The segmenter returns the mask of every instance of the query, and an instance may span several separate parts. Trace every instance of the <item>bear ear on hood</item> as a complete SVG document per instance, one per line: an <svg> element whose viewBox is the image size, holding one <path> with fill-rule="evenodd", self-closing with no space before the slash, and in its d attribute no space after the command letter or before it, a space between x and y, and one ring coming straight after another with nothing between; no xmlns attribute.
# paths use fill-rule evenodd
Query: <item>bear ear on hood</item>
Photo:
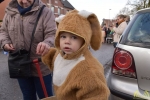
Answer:
<svg viewBox="0 0 150 100"><path fill-rule="evenodd" d="M60 15L59 17L55 18L55 21L57 26L57 28L59 24L65 16L66 15Z"/></svg>
<svg viewBox="0 0 150 100"><path fill-rule="evenodd" d="M63 19L66 15L60 15L60 16L55 18L55 21L58 28L59 23L63 20ZM74 10L67 12L67 14L72 13L77 13L78 11L74 9Z"/></svg>
<svg viewBox="0 0 150 100"><path fill-rule="evenodd" d="M102 36L100 24L98 19L96 15L90 12L83 10L79 12L79 16L80 15L86 18L87 18L87 19L90 23L91 28L92 32L92 35L90 43L91 47L95 50L98 50L100 48L102 41Z"/></svg>
<svg viewBox="0 0 150 100"><path fill-rule="evenodd" d="M92 48L95 50L98 50L100 48L102 41L102 36L101 27L96 15L94 14L93 14L89 16L88 19L90 23L92 31L92 35L90 43Z"/></svg>

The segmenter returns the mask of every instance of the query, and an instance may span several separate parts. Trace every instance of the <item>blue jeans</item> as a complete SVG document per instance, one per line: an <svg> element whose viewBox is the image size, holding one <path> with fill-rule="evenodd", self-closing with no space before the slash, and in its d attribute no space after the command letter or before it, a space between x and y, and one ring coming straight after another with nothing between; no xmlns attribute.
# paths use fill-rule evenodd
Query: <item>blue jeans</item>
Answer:
<svg viewBox="0 0 150 100"><path fill-rule="evenodd" d="M42 89L42 88L39 77L32 77L30 78L18 78L18 82L20 86L21 90L23 94L23 99L26 100L37 100L37 99L36 92L37 94L40 99L45 98L44 93ZM52 78L51 74L48 75L43 77L43 78L45 85L48 95L48 96L52 96L53 95L52 82Z"/></svg>

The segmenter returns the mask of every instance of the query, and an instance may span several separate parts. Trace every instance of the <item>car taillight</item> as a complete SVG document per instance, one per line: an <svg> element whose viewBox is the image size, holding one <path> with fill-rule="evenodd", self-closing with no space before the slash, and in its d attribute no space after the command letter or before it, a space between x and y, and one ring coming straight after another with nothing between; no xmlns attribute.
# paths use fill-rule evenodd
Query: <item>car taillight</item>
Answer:
<svg viewBox="0 0 150 100"><path fill-rule="evenodd" d="M134 59L131 53L125 50L118 48L116 48L114 54L112 64L112 73L115 74L116 74L128 77L135 78L136 78L136 73Z"/></svg>

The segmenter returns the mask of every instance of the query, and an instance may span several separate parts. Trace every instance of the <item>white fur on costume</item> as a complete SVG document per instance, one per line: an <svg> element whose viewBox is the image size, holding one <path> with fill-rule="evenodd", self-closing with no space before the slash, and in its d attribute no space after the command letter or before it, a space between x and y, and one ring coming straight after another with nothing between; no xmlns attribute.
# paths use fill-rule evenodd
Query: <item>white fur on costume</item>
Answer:
<svg viewBox="0 0 150 100"><path fill-rule="evenodd" d="M59 17L55 18L55 20L57 23L61 23L59 22L66 16L64 15L60 15Z"/></svg>
<svg viewBox="0 0 150 100"><path fill-rule="evenodd" d="M53 81L54 85L61 86L65 81L67 77L70 72L77 64L83 60L85 60L85 58L82 54L78 59L68 60L64 59L59 53L58 56L57 56L55 61L54 64L55 68L54 66L53 77Z"/></svg>
<svg viewBox="0 0 150 100"><path fill-rule="evenodd" d="M86 18L90 17L88 16L94 13L90 12L89 12L85 10L82 10L77 13L85 18Z"/></svg>

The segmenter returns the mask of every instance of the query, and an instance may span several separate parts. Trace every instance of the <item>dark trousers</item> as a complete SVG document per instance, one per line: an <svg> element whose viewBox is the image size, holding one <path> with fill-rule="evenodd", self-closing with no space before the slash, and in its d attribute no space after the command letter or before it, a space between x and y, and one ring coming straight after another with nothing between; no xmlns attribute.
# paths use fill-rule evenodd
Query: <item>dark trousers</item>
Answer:
<svg viewBox="0 0 150 100"><path fill-rule="evenodd" d="M38 96L40 99L41 99L45 97L44 94L44 92L43 92L39 77L33 77L31 78L26 78L28 79L24 78L19 78L18 80L21 90L23 94L23 99L26 100L37 100L36 92ZM48 95L51 96L53 95L52 82L52 78L51 74L48 75L43 77L43 78L46 88Z"/></svg>
<svg viewBox="0 0 150 100"><path fill-rule="evenodd" d="M116 46L118 42L113 42L114 49L115 47L116 49Z"/></svg>

